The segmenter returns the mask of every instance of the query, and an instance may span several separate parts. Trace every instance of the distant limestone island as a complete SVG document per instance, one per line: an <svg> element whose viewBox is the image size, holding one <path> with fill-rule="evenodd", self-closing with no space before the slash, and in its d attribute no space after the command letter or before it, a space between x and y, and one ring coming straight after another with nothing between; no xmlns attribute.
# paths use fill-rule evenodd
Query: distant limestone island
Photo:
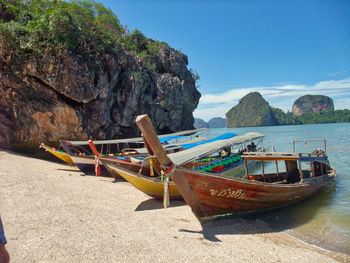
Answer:
<svg viewBox="0 0 350 263"><path fill-rule="evenodd" d="M251 92L242 98L237 105L230 109L226 114L227 127L267 126L284 125L311 124L327 123L346 122L350 122L350 110L334 110L333 100L327 96L319 95L306 95L299 98L295 101L292 108L292 112L285 112L278 108L271 107L267 101L263 98L259 92Z"/></svg>
<svg viewBox="0 0 350 263"><path fill-rule="evenodd" d="M306 95L299 98L293 103L292 111L285 112L278 108L271 107L267 101L263 98L259 92L251 92L242 98L237 105L233 107L226 113L226 127L230 128L235 127L245 127L268 126L287 125L310 124L331 123L350 122L350 110L334 110L334 104L332 99L323 95ZM221 128L225 126L212 126L200 119L195 119L195 127Z"/></svg>
<svg viewBox="0 0 350 263"><path fill-rule="evenodd" d="M226 126L226 119L219 117L215 117L206 122L199 118L195 118L194 121L194 126L196 129L203 128L225 128Z"/></svg>

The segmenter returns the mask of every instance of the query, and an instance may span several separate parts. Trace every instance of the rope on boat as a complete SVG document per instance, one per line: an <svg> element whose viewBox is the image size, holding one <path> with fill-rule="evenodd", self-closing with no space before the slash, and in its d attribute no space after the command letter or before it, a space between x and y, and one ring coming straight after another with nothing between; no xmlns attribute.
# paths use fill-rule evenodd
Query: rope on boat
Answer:
<svg viewBox="0 0 350 263"><path fill-rule="evenodd" d="M155 174L154 175L153 164L153 159L150 159L150 175L152 178Z"/></svg>
<svg viewBox="0 0 350 263"><path fill-rule="evenodd" d="M101 155L99 154L97 155L95 155L95 175L98 176L101 174L100 163L100 157Z"/></svg>
<svg viewBox="0 0 350 263"><path fill-rule="evenodd" d="M170 205L169 190L169 178L173 176L174 170L175 172L176 167L174 163L172 163L170 167L167 170L161 171L164 176L164 184L163 201L163 205L165 209Z"/></svg>

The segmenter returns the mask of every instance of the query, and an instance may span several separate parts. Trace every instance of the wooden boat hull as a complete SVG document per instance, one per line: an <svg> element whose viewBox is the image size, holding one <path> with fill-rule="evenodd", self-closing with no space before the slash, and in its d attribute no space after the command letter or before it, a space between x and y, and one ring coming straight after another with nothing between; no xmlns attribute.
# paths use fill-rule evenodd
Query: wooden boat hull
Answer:
<svg viewBox="0 0 350 263"><path fill-rule="evenodd" d="M311 153L305 154L295 152L295 147L293 153L283 153L269 152L255 153L251 157L249 153L241 155L245 161L246 176L243 178L212 174L207 172L202 172L176 167L174 163L166 154L160 143L155 130L148 115L141 115L136 118L136 123L143 135L144 141L156 156L161 166L166 168L165 172L169 174L186 202L191 206L193 212L200 221L203 221L225 216L232 216L247 213L256 213L289 205L295 203L312 196L331 184L335 176L335 169L330 167L326 154L326 141L324 140L324 150L316 150ZM249 175L247 160L261 160L261 180L255 176ZM272 177L264 172L264 163L265 159L276 162L276 172ZM306 162L310 163L310 169L311 173L305 175L300 162ZM285 167L285 172L279 172L277 161L284 161Z"/></svg>
<svg viewBox="0 0 350 263"><path fill-rule="evenodd" d="M135 187L144 193L151 197L163 199L164 193L164 186L163 182L155 177L146 176L138 173L141 168L141 165L135 164L131 164L127 165L114 160L112 161L103 159L102 161L106 167L112 174L114 176L118 174L119 175L129 182ZM169 185L169 199L182 199L181 195L174 183L170 181L168 187ZM149 174L150 168L148 167L144 167L141 169L146 169L145 173Z"/></svg>
<svg viewBox="0 0 350 263"><path fill-rule="evenodd" d="M320 191L331 183L335 175L334 170L330 175L326 175L307 180L301 184L274 184L251 181L244 179L231 177L211 175L201 172L195 172L190 170L177 168L172 178L186 202L190 205L194 213L200 221L204 221L224 216L232 216L244 214L256 213L285 206L295 203L312 196Z"/></svg>
<svg viewBox="0 0 350 263"><path fill-rule="evenodd" d="M63 161L68 164L74 165L74 163L69 154L65 152L59 151L42 143L40 146L40 148L42 148L46 150L55 156Z"/></svg>
<svg viewBox="0 0 350 263"><path fill-rule="evenodd" d="M93 156L84 155L80 156L81 155L74 156L72 155L70 156L74 163L79 169L79 170L88 175L94 175L95 173L95 157ZM102 163L100 163L101 175L106 176L110 176L110 174L107 169L106 169Z"/></svg>

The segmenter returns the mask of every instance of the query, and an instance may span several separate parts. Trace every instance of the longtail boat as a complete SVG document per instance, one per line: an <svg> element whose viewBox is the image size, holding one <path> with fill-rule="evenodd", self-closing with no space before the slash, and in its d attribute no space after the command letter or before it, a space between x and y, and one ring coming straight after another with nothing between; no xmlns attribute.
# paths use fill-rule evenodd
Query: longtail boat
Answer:
<svg viewBox="0 0 350 263"><path fill-rule="evenodd" d="M246 176L243 178L231 177L177 167L174 163L166 154L160 144L157 138L156 133L148 116L146 115L137 116L136 123L141 131L145 141L153 151L165 172L173 181L185 200L191 207L193 212L200 222L226 216L235 216L243 214L256 213L274 209L289 205L310 197L321 191L326 187L330 185L335 176L335 169L330 167L326 153L326 147L321 151L315 151L308 154L304 154L295 152L287 153L266 152L242 154L246 164L250 160L256 160L262 162L262 169L261 174L254 175L250 174L246 165ZM263 164L268 161L275 162L282 161L285 165L285 172L281 171L277 164L275 173L265 173ZM301 168L304 162L308 163L308 168Z"/></svg>
<svg viewBox="0 0 350 263"><path fill-rule="evenodd" d="M132 138L126 139L94 141L94 142L100 153L103 153L107 158L120 160L127 159L132 156L144 157L148 155L148 150L144 147L144 143L141 137L137 138ZM169 153L173 153L199 145L205 144L217 140L221 140L234 137L238 134L230 133L224 134L210 140L200 137L193 137L190 135L201 133L207 131L207 128L200 128L202 129L191 130L158 136L164 148ZM70 156L74 163L80 170L86 174L91 174L96 172L95 167L95 160L96 156L91 153L90 150L88 141L74 141L60 140L61 145ZM108 175L107 171L102 163L101 168L103 174Z"/></svg>
<svg viewBox="0 0 350 263"><path fill-rule="evenodd" d="M66 163L69 164L74 165L74 163L69 154L66 152L61 151L54 148L46 145L43 143L41 143L39 147L39 148L43 148L44 150L49 152Z"/></svg>
<svg viewBox="0 0 350 263"><path fill-rule="evenodd" d="M164 177L155 172L153 167L137 164L123 164L119 161L102 158L101 161L110 173L115 176L119 175L138 189L149 196L156 198L163 199L164 195ZM168 196L170 200L177 199L183 199L179 191L173 182L169 181L168 186Z"/></svg>
<svg viewBox="0 0 350 263"><path fill-rule="evenodd" d="M111 159L102 156L97 150L92 140L89 140L89 144L92 150L97 157L99 162L101 162L111 175L116 178L121 177L130 183L138 189L151 197L159 198L163 198L164 194L164 181L162 176L160 176L160 167L156 165L156 159L150 157L150 162L145 165L143 165L132 157L128 160ZM169 182L168 186L169 196L168 194L169 199L183 199L173 182ZM95 170L99 169L97 166Z"/></svg>
<svg viewBox="0 0 350 263"><path fill-rule="evenodd" d="M89 174L93 172L95 166L94 162L95 158L89 151L88 141L76 141L60 140L60 144L65 148L65 152L46 145L42 142L38 148L42 148L68 164L75 165L83 172ZM94 143L98 145L101 152L106 152L107 155L111 157L116 156L120 156L138 154L139 148L144 146L144 144L141 137L137 138L120 139L108 140L99 140ZM183 131L159 136L160 140L167 144L170 141L177 142L178 139L179 141L178 145L168 145L168 151L176 151L183 148L180 144L197 143L207 139L198 136L198 135L209 130L208 128L201 128L199 129ZM181 139L186 136L190 136L197 133L197 137L181 142ZM135 148L125 148L124 145L131 145ZM147 153L147 149L141 149L145 155Z"/></svg>
<svg viewBox="0 0 350 263"><path fill-rule="evenodd" d="M244 135L232 137L224 140L213 140L205 145L201 144L189 149L179 152L167 155L179 166L185 166L194 169L204 169L212 173L221 173L233 176L240 170L244 169L244 164L240 154L236 153L222 159L208 158L212 160L204 159L209 162L201 167L196 163L193 168L193 160L212 153L216 151L221 151L221 149L243 144L255 140L261 140L265 135L258 133L248 133ZM116 159L112 159L107 157L103 157L97 150L93 142L90 139L89 144L92 150L99 160L110 173L114 177L121 176L141 191L152 197L160 198L164 198L164 187L165 177L161 174L161 170L155 158L150 157L145 160L139 160L138 164L131 156L129 162ZM169 199L178 199L182 198L179 192L173 182L169 181L168 188ZM253 161L248 163L252 165Z"/></svg>
<svg viewBox="0 0 350 263"><path fill-rule="evenodd" d="M147 155L147 149L141 147L144 147L144 143L141 137L136 138L121 139L109 140L98 140L93 143L99 147L99 151L104 153L109 158L115 158L122 160L131 155ZM76 141L60 140L60 144L61 144L72 161L83 173L88 174L95 173L95 156L90 152L89 141ZM207 128L201 128L203 129L190 130L159 136L160 140L165 143L182 138L187 135L204 132L208 130ZM165 146L169 152L174 152L182 149L183 147L171 144ZM102 165L101 167L103 175L109 175L108 171ZM190 141L197 142L206 140L200 137L197 137Z"/></svg>

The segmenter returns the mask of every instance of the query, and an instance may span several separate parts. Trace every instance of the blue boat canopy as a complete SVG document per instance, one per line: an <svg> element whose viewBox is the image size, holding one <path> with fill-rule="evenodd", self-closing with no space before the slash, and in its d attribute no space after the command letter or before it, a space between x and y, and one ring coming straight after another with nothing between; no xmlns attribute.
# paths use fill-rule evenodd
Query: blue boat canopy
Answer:
<svg viewBox="0 0 350 263"><path fill-rule="evenodd" d="M94 144L97 145L104 144L108 144L127 143L138 143L142 144L144 143L142 137L138 137L136 138L121 139L103 140L94 140ZM174 137L179 136L188 136L197 133L207 131L210 129L208 128L201 128L199 129L189 130L168 134L163 135L159 135L158 138ZM82 141L69 141L63 140L61 141L65 141L71 145L88 145L88 140Z"/></svg>
<svg viewBox="0 0 350 263"><path fill-rule="evenodd" d="M184 138L187 136L167 136L169 137L165 137L159 138L160 143L161 142L165 142L175 139Z"/></svg>
<svg viewBox="0 0 350 263"><path fill-rule="evenodd" d="M218 150L236 145L240 145L244 143L253 141L254 140L261 139L265 136L263 134L255 132L251 132L243 135L233 136L230 138L221 140L217 139L211 142L198 145L194 147L181 151L174 153L168 154L168 157L177 165L181 165L189 162L203 157L211 154L218 151ZM224 135L227 136L229 135Z"/></svg>
<svg viewBox="0 0 350 263"><path fill-rule="evenodd" d="M205 144L216 141L220 140L224 140L232 138L238 135L239 134L233 133L225 133L212 139L207 140L194 143L185 144L181 144L182 147L186 149L187 149L200 145Z"/></svg>

